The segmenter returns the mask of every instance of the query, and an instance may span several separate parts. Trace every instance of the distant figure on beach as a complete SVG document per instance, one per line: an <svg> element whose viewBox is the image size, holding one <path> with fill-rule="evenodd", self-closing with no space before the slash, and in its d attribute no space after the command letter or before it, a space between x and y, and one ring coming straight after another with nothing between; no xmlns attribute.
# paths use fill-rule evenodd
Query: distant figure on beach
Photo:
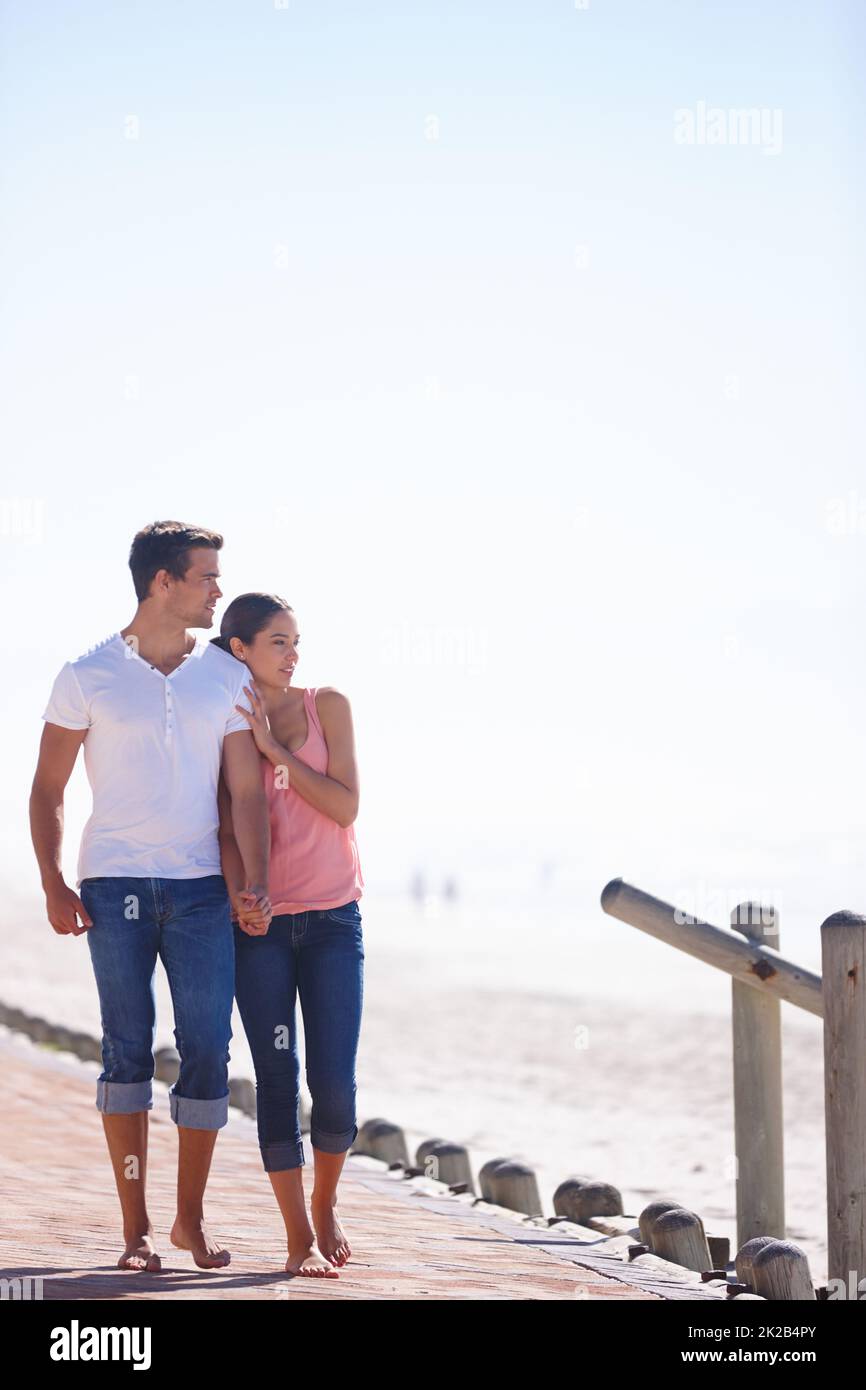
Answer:
<svg viewBox="0 0 866 1390"><path fill-rule="evenodd" d="M125 1246L118 1267L153 1272L162 1268L146 1203L148 1114L152 1107L155 963L160 955L171 987L180 1070L170 1094L171 1116L178 1128L178 1205L170 1239L202 1268L225 1267L231 1256L204 1226L203 1199L218 1129L227 1124L229 1046L234 987L234 935L231 906L266 924L272 911L268 892L269 818L258 753L243 706L245 675L233 657L187 630L213 626L222 535L207 529L167 520L148 525L133 538L129 561L138 605L130 623L75 660L66 662L55 679L48 705L30 801L31 831L51 924L58 936L86 934L101 1007L103 1068L97 1081L97 1096L121 1205ZM62 879L63 794L82 744L94 805L79 846L77 893ZM221 772L231 800L237 856L230 902L220 858L218 793Z"/></svg>
<svg viewBox="0 0 866 1390"><path fill-rule="evenodd" d="M260 1151L285 1224L288 1253L285 1268L291 1274L335 1277L352 1252L336 1210L337 1185L348 1150L357 1136L355 1067L362 1011L364 947L359 899L364 887L353 823L358 813L359 785L351 710L347 697L333 687L295 688L292 683L298 660L299 632L293 609L277 595L256 592L239 595L225 610L217 643L241 663L251 712L243 711L261 755L261 772L270 807L270 897L274 913L268 928L258 907L238 910L235 931L236 997L253 1058L257 1085L257 1121ZM301 1172L305 1161L299 1121L299 1064L296 1029L296 993L300 998L304 1024L306 1075L312 1098L310 1138L315 1164L309 1223ZM244 869L233 828L234 796L230 787L220 783L222 868L231 896L244 882Z"/></svg>

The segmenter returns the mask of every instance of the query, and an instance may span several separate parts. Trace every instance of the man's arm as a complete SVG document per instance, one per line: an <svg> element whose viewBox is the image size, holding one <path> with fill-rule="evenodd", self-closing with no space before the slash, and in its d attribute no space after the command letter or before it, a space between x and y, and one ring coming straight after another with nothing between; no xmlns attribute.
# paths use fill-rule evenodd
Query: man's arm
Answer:
<svg viewBox="0 0 866 1390"><path fill-rule="evenodd" d="M259 753L249 730L239 730L226 735L223 740L222 770L230 800L230 822L242 863L246 881L244 887L255 892L257 897L267 898L270 845L269 809L262 781Z"/></svg>
<svg viewBox="0 0 866 1390"><path fill-rule="evenodd" d="M46 722L42 734L37 766L32 786L29 804L31 835L45 895L48 919L57 934L81 935L92 923L78 895L65 883L62 873L62 846L64 822L64 793L87 729L72 729Z"/></svg>
<svg viewBox="0 0 866 1390"><path fill-rule="evenodd" d="M219 827L218 834L222 869L230 899L234 902L236 895L246 886L246 873L234 833L231 812L231 802L223 773L221 770L218 787Z"/></svg>

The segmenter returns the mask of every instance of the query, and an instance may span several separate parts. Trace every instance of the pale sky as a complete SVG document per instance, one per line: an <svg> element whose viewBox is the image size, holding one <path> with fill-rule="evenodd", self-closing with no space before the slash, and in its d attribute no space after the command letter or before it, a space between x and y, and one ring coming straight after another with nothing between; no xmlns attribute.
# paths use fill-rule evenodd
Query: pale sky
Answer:
<svg viewBox="0 0 866 1390"><path fill-rule="evenodd" d="M866 533L862 400L862 215L863 9L856 3L502 3L436 4L108 3L0 3L4 469L0 562L7 665L2 788L7 873L24 894L39 890L25 810L47 695L59 667L129 621L135 602L126 559L134 531L155 518L180 518L223 531L223 592L274 589L295 607L302 635L300 685L337 684L353 702L363 792L357 830L367 882L403 885L416 863L436 874L485 868L497 893L530 884L543 861L601 886L614 873L675 884L709 875L827 873L827 912L866 884L862 619ZM755 109L775 119L781 142L678 144L677 111ZM87 788L80 768L71 791L66 861L72 870Z"/></svg>

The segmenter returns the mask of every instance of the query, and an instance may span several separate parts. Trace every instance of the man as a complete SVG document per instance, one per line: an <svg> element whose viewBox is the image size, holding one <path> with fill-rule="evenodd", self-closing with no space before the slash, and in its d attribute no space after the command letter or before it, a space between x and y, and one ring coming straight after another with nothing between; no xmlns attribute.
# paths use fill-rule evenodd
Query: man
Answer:
<svg viewBox="0 0 866 1390"><path fill-rule="evenodd" d="M247 884L233 901L252 929L266 930L272 912L267 889L269 825L259 757L247 720L234 707L244 703L245 666L187 628L210 628L220 597L218 555L224 539L214 531L166 520L145 527L133 539L129 561L138 603L132 622L59 671L49 700L30 802L31 829L52 928L60 935L87 936L101 1006L103 1069L97 1082L97 1096L122 1209L125 1247L117 1267L154 1272L162 1268L145 1202L148 1112L152 1107L155 962L161 955L172 992L180 1070L170 1093L171 1115L179 1129L178 1208L170 1239L204 1268L227 1266L231 1256L204 1227L203 1198L217 1132L227 1121L229 1043L234 985L234 936L218 841L218 781L222 765ZM81 743L94 803L80 846L76 892L62 880L63 795Z"/></svg>

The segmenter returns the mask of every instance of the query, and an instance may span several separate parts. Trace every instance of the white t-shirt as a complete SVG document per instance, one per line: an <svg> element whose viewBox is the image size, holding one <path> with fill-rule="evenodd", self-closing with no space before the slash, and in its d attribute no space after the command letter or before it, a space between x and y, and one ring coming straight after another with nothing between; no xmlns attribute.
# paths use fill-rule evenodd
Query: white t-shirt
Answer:
<svg viewBox="0 0 866 1390"><path fill-rule="evenodd" d="M220 873L217 791L224 735L250 727L234 705L250 706L242 686L250 681L247 667L208 640L197 637L196 646L167 677L146 661L117 632L59 670L42 719L62 727L89 730L83 742L86 772L93 796L93 808L83 832L78 861L77 887L85 877L132 876L192 879Z"/></svg>

